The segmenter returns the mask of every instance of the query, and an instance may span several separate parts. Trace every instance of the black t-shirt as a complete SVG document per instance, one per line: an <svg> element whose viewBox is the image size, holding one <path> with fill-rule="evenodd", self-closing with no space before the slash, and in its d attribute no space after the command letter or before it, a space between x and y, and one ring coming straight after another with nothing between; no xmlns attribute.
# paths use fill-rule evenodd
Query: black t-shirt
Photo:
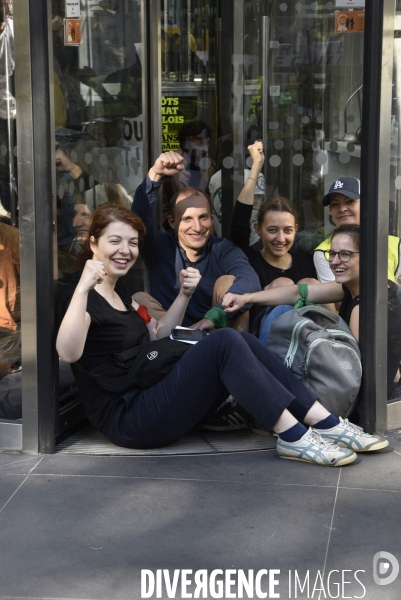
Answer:
<svg viewBox="0 0 401 600"><path fill-rule="evenodd" d="M341 304L339 311L339 316L344 319L348 326L350 324L351 314L354 307L359 305L359 295L353 298L348 288L343 285L344 297Z"/></svg>
<svg viewBox="0 0 401 600"><path fill-rule="evenodd" d="M388 390L392 384L401 360L401 306L397 297L398 285L389 280L388 283L388 324L387 347L387 376ZM359 305L360 299L359 295L353 298L349 290L343 284L344 297L341 303L339 314L349 326L352 311L355 306Z"/></svg>
<svg viewBox="0 0 401 600"><path fill-rule="evenodd" d="M316 272L310 256L305 254L299 254L289 251L292 259L291 266L287 269L278 268L269 264L263 257L261 252L249 246L246 252L250 263L258 275L262 289L263 289L273 281L280 277L285 277L290 279L296 283L300 280L306 278L316 278Z"/></svg>
<svg viewBox="0 0 401 600"><path fill-rule="evenodd" d="M287 269L278 268L268 263L263 257L259 249L249 246L250 228L249 224L252 212L252 206L237 201L234 208L231 230L231 241L243 250L247 257L251 265L258 275L262 289L269 285L273 281L281 277L285 277L290 279L295 283L304 278L317 278L312 256L302 253L297 253L289 251L292 259L291 266ZM261 318L265 308L255 305L250 309L250 321L251 319L250 331L257 335L260 325Z"/></svg>
<svg viewBox="0 0 401 600"><path fill-rule="evenodd" d="M82 399L86 415L93 425L101 431L105 429L112 419L117 405L125 400L119 395L105 390L86 375L77 365L88 371L110 360L114 354L135 346L138 342L143 343L149 341L149 334L145 323L132 307L130 295L126 291L122 283L118 281L115 290L126 306L126 310L121 311L114 308L95 290L91 290L88 295L87 310L91 317L91 323L81 358L75 363L71 365ZM67 309L79 280L80 272L73 278L63 300L64 311Z"/></svg>
<svg viewBox="0 0 401 600"><path fill-rule="evenodd" d="M401 338L401 306L397 296L398 285L388 279L388 331L389 335L399 335ZM349 326L352 311L354 307L359 305L360 301L360 297L359 295L353 298L347 287L343 285L344 296L339 310L339 314Z"/></svg>
<svg viewBox="0 0 401 600"><path fill-rule="evenodd" d="M302 253L289 252L292 258L291 266L287 269L281 269L269 264L263 257L258 249L249 246L250 226L249 226L252 210L252 206L241 203L237 201L234 208L231 231L231 241L243 250L247 256L251 265L258 275L262 289L279 277L288 277L296 283L303 278L317 278L312 256Z"/></svg>

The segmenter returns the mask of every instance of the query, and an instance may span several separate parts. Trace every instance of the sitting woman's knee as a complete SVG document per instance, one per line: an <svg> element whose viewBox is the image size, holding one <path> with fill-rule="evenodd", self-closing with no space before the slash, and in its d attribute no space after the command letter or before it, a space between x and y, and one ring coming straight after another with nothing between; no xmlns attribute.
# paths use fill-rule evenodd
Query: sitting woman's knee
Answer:
<svg viewBox="0 0 401 600"><path fill-rule="evenodd" d="M271 283L264 288L265 290L270 289L292 285L294 285L294 281L293 281L289 278L283 277L279 277L271 282Z"/></svg>

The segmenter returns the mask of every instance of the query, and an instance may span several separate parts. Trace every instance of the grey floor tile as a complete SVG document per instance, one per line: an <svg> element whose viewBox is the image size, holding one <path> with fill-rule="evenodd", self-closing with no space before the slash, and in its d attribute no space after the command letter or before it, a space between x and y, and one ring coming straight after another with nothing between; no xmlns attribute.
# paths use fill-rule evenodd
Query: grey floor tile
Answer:
<svg viewBox="0 0 401 600"><path fill-rule="evenodd" d="M254 485L199 482L135 480L126 479L49 477L31 476L0 516L0 556L1 596L28 596L42 598L79 598L120 600L140 598L140 569L176 568L201 569L280 569L283 575L280 584L286 589L288 569L322 569L329 533L335 489L299 487L292 490Z"/></svg>
<svg viewBox="0 0 401 600"><path fill-rule="evenodd" d="M11 453L0 453L0 473L6 472L14 466L21 470L18 472L28 472L30 468L37 463L39 459L38 455L29 455L18 453L19 454Z"/></svg>
<svg viewBox="0 0 401 600"><path fill-rule="evenodd" d="M390 446L394 448L396 451L401 452L401 430L397 430L397 431L390 432L384 436L389 439L390 445Z"/></svg>
<svg viewBox="0 0 401 600"><path fill-rule="evenodd" d="M335 486L338 478L338 469L322 468L298 462L281 460L274 451L261 452L203 455L194 456L146 457L103 457L55 455L45 457L35 470L35 474L52 474L127 477L219 481L237 481L247 483L255 483L294 486L292 485ZM359 469L359 465L353 464L346 468L352 470Z"/></svg>
<svg viewBox="0 0 401 600"><path fill-rule="evenodd" d="M10 499L24 480L26 476L22 475L13 475L3 474L0 468L0 523L3 512L7 508L4 508L5 505Z"/></svg>
<svg viewBox="0 0 401 600"><path fill-rule="evenodd" d="M398 496L401 505L401 452L389 451L385 450L374 453L360 454L360 462L357 475L353 469L352 473L349 469L343 469L340 486L356 488L391 490L400 492Z"/></svg>
<svg viewBox="0 0 401 600"><path fill-rule="evenodd" d="M336 569L340 571L346 569L351 571L345 575L353 582L345 587L349 597L360 596L368 600L399 600L401 596L401 575L392 583L388 585L376 585L373 579L373 559L375 554L380 551L386 551L391 553L401 562L401 538L400 495L395 493L382 491L357 491L340 489L338 494L326 568L326 575L332 570ZM358 575L366 589L366 594L362 596L362 586L353 578L356 570L366 571ZM385 574L379 575L383 578L392 571L390 566Z"/></svg>

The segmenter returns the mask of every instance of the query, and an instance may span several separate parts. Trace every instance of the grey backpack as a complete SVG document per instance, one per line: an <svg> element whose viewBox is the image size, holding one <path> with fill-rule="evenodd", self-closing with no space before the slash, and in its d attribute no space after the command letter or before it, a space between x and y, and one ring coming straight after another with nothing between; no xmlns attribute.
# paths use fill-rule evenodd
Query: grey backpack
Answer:
<svg viewBox="0 0 401 600"><path fill-rule="evenodd" d="M301 308L290 310L277 318L273 323L269 332L266 345L301 381L317 395L325 408L337 416L346 417L351 411L360 388L362 369L358 344L344 320L339 316L324 308L316 306L306 306Z"/></svg>

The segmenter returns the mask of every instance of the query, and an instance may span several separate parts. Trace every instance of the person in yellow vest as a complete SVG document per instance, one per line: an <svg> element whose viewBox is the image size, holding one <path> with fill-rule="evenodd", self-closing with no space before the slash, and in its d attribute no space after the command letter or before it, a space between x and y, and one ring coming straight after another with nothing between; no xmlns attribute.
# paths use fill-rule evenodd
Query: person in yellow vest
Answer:
<svg viewBox="0 0 401 600"><path fill-rule="evenodd" d="M322 202L323 206L329 206L330 216L331 222L337 227L344 224L360 224L360 183L359 179L352 177L340 177L331 185L327 194L323 197ZM314 256L314 263L319 281L323 283L331 281L334 281L334 276L329 264L324 255L325 251L330 250L331 234L315 249ZM388 237L388 279L391 281L401 283L400 238L390 235ZM397 280L400 275L400 281Z"/></svg>

